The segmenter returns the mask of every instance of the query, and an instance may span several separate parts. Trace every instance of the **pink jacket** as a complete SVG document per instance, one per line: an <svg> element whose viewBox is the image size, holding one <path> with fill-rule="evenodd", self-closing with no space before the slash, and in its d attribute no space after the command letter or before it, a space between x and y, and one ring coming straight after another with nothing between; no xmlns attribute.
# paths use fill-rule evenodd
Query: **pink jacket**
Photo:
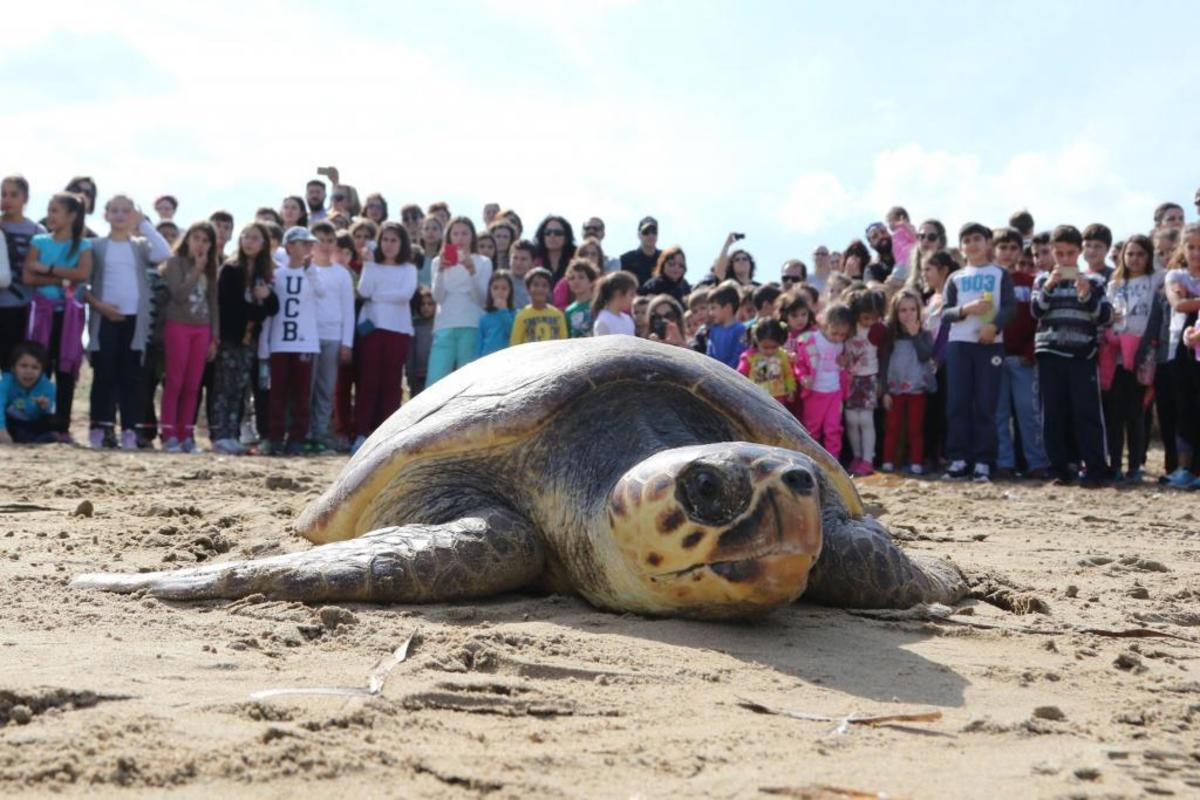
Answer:
<svg viewBox="0 0 1200 800"><path fill-rule="evenodd" d="M793 367L797 383L800 388L800 398L806 398L815 393L812 389L804 386L804 379L817 374L817 362L819 358L816 340L816 332L811 331L802 335L798 341ZM839 369L839 379L841 395L844 399L849 394L850 384L850 372L845 366Z"/></svg>

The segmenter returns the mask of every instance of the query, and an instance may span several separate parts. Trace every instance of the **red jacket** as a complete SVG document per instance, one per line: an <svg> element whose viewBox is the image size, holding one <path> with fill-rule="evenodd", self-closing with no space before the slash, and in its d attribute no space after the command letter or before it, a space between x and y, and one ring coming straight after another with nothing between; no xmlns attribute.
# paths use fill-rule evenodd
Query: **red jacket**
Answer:
<svg viewBox="0 0 1200 800"><path fill-rule="evenodd" d="M1030 361L1034 359L1034 339L1037 327L1037 321L1033 316L1031 308L1031 293L1035 276L1012 270L1010 274L1012 280L1016 302L1016 309L1012 319L1003 331L1004 346L1005 354L1011 356L1019 356Z"/></svg>

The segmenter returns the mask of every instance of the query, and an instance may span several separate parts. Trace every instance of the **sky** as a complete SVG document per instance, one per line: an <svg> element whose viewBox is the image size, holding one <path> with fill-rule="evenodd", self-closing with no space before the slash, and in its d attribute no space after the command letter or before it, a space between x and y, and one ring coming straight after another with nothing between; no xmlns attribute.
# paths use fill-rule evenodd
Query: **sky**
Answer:
<svg viewBox="0 0 1200 800"><path fill-rule="evenodd" d="M302 192L318 166L334 165L361 194L380 190L396 218L403 203L444 201L478 221L487 201L518 210L529 232L546 213L563 214L578 228L592 214L606 219L609 255L635 247L637 219L650 213L660 220L659 245L681 244L693 279L707 270L729 231L738 231L768 277L789 257L807 258L819 243L838 250L896 203L907 208L915 222L937 216L952 230L971 219L999 226L1017 208L1030 208L1040 228L1103 221L1119 236L1148 229L1155 205L1173 199L1197 217L1191 199L1200 183L1200 69L1195 68L1200 2L1168 0L1138 6L1108 1L842 3L753 0L441 0L434 2L58 2L47 8L25 4L4 11L5 46L0 52L0 171L23 173L33 186L29 216L41 217L50 194L77 173L94 176L102 199L122 190L147 208L163 192L181 198L178 220L185 224L224 207L242 224L256 208Z"/></svg>

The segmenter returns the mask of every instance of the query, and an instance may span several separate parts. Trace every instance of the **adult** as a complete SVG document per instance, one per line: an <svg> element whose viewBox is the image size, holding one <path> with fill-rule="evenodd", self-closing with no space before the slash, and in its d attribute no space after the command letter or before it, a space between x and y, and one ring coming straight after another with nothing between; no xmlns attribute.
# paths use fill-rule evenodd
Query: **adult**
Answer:
<svg viewBox="0 0 1200 800"><path fill-rule="evenodd" d="M370 193L366 199L363 208L363 216L372 221L379 227L388 219L388 206L384 197L379 193Z"/></svg>
<svg viewBox="0 0 1200 800"><path fill-rule="evenodd" d="M401 221L409 235L410 241L415 245L421 241L421 229L425 214L418 204L407 204L401 208Z"/></svg>
<svg viewBox="0 0 1200 800"><path fill-rule="evenodd" d="M362 207L356 188L347 184L335 184L331 198L330 216L340 214L347 219L347 226L353 218L361 215Z"/></svg>
<svg viewBox="0 0 1200 800"><path fill-rule="evenodd" d="M0 224L9 266L10 282L0 290L0 370L8 371L12 349L25 338L32 289L26 286L23 279L23 267L33 236L45 232L45 228L24 215L29 196L29 184L22 175L9 175L0 182Z"/></svg>
<svg viewBox="0 0 1200 800"><path fill-rule="evenodd" d="M781 286L784 291L796 288L799 284L807 282L808 274L808 269L806 264L799 259L790 259L785 261L781 269Z"/></svg>
<svg viewBox="0 0 1200 800"><path fill-rule="evenodd" d="M747 250L739 248L730 253L730 249L734 243L744 238L743 234L731 232L727 236L710 273L701 281L701 285L718 285L729 277L742 286L759 287L760 283L754 280L756 268L756 263L753 257Z"/></svg>
<svg viewBox="0 0 1200 800"><path fill-rule="evenodd" d="M851 280L867 281L866 272L867 268L871 261L870 253L866 245L860 239L854 239L845 247L842 273Z"/></svg>
<svg viewBox="0 0 1200 800"><path fill-rule="evenodd" d="M620 258L620 269L634 274L638 279L639 285L650 279L661 252L657 247L658 234L659 230L657 220L651 216L645 216L639 221L637 229L640 243L638 248L622 254Z"/></svg>
<svg viewBox="0 0 1200 800"><path fill-rule="evenodd" d="M275 221L285 229L298 226L307 228L309 224L309 218L304 199L297 196L289 196L284 198L278 215L280 219Z"/></svg>
<svg viewBox="0 0 1200 800"><path fill-rule="evenodd" d="M646 333L646 338L672 345L687 348L683 307L676 298L669 294L659 294L651 298L646 309L648 323Z"/></svg>
<svg viewBox="0 0 1200 800"><path fill-rule="evenodd" d="M928 294L924 273L924 264L933 253L946 248L947 238L945 226L939 220L930 218L922 222L918 229L918 241L910 258L911 262L908 276L906 280L906 287L914 289L924 297Z"/></svg>
<svg viewBox="0 0 1200 800"><path fill-rule="evenodd" d="M844 254L840 251L830 251L829 256L830 275L837 273L839 274L844 272Z"/></svg>
<svg viewBox="0 0 1200 800"><path fill-rule="evenodd" d="M593 238L602 244L606 233L606 226L604 220L594 215L586 221L581 229L583 238ZM620 259L614 256L606 258L603 264L598 268L603 272L607 273L619 271L621 267Z"/></svg>
<svg viewBox="0 0 1200 800"><path fill-rule="evenodd" d="M553 304L562 311L572 302L569 288L565 282L566 268L575 254L576 248L573 228L566 219L558 215L548 215L539 223L534 235L534 242L536 249L534 260L535 266L548 269L552 274L551 285L553 289Z"/></svg>
<svg viewBox="0 0 1200 800"><path fill-rule="evenodd" d="M154 208L159 218L159 222L166 222L173 221L178 208L178 200L171 194L159 196L154 202Z"/></svg>
<svg viewBox="0 0 1200 800"><path fill-rule="evenodd" d="M327 192L325 183L318 179L309 180L306 186L306 198L310 220L314 223L325 219L328 213L325 206Z"/></svg>
<svg viewBox="0 0 1200 800"><path fill-rule="evenodd" d="M681 304L691 292L691 288L684 276L686 272L686 257L681 247L673 246L662 251L651 278L639 286L638 295L668 295Z"/></svg>
<svg viewBox="0 0 1200 800"><path fill-rule="evenodd" d="M1184 226L1184 209L1179 204L1169 201L1161 204L1154 211L1153 218L1156 230L1163 228L1181 231Z"/></svg>
<svg viewBox="0 0 1200 800"><path fill-rule="evenodd" d="M896 269L897 265L893 249L892 237L885 224L881 222L873 222L865 229L865 236L871 248L875 253L875 257L867 266L864 271L865 279L872 282L886 283ZM901 275L897 278L902 280L905 275Z"/></svg>
<svg viewBox="0 0 1200 800"><path fill-rule="evenodd" d="M823 291L827 280L832 271L831 256L830 250L824 245L820 245L814 249L812 256L813 260L813 270L806 275L806 282L819 291Z"/></svg>

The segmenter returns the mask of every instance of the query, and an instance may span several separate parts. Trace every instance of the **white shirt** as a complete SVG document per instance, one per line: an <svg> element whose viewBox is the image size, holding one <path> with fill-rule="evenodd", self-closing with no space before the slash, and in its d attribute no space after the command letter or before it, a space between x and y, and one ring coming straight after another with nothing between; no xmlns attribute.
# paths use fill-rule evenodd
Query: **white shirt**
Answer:
<svg viewBox="0 0 1200 800"><path fill-rule="evenodd" d="M840 376L841 368L838 362L838 357L844 352L844 343L840 342L836 343L829 341L822 332L817 330L814 337L817 353L817 362L814 366L815 370L814 382L812 388L814 392L825 394L840 391L841 387L841 380Z"/></svg>
<svg viewBox="0 0 1200 800"><path fill-rule="evenodd" d="M483 312L493 268L490 260L475 253L472 257L475 269L473 277L462 264L448 267L444 270L440 268L440 258L434 258L431 266L432 274L432 293L438 307L433 326L435 331L450 328L477 328Z"/></svg>
<svg viewBox="0 0 1200 800"><path fill-rule="evenodd" d="M1140 336L1144 335L1156 295L1163 282L1163 273L1155 272L1148 275L1141 275L1130 278L1119 284L1111 281L1107 287L1107 293L1115 314L1119 313L1122 318L1118 321L1114 319L1113 328L1114 332Z"/></svg>
<svg viewBox="0 0 1200 800"><path fill-rule="evenodd" d="M138 285L136 271L136 260L132 243L127 241L110 241L107 247L105 258L103 284L100 295L104 302L114 305L124 315L135 315L138 310Z"/></svg>
<svg viewBox="0 0 1200 800"><path fill-rule="evenodd" d="M603 308L597 316L593 324L593 336L612 335L635 335L636 329L634 319L627 313L615 314Z"/></svg>
<svg viewBox="0 0 1200 800"><path fill-rule="evenodd" d="M355 325L353 280L348 270L340 264L334 264L325 267L313 266L318 273L325 295L317 305L317 316L318 338L323 341L339 341L343 346L353 347Z"/></svg>
<svg viewBox="0 0 1200 800"><path fill-rule="evenodd" d="M317 302L325 297L325 291L315 267L304 268L280 267L275 273L273 287L279 301L279 312L270 318L269 337L269 353L320 353L317 323Z"/></svg>
<svg viewBox="0 0 1200 800"><path fill-rule="evenodd" d="M418 287L418 270L413 264L395 265L381 265L368 261L363 267L358 286L358 293L365 301L359 315L359 322L368 321L378 329L411 335L414 333L410 302Z"/></svg>

